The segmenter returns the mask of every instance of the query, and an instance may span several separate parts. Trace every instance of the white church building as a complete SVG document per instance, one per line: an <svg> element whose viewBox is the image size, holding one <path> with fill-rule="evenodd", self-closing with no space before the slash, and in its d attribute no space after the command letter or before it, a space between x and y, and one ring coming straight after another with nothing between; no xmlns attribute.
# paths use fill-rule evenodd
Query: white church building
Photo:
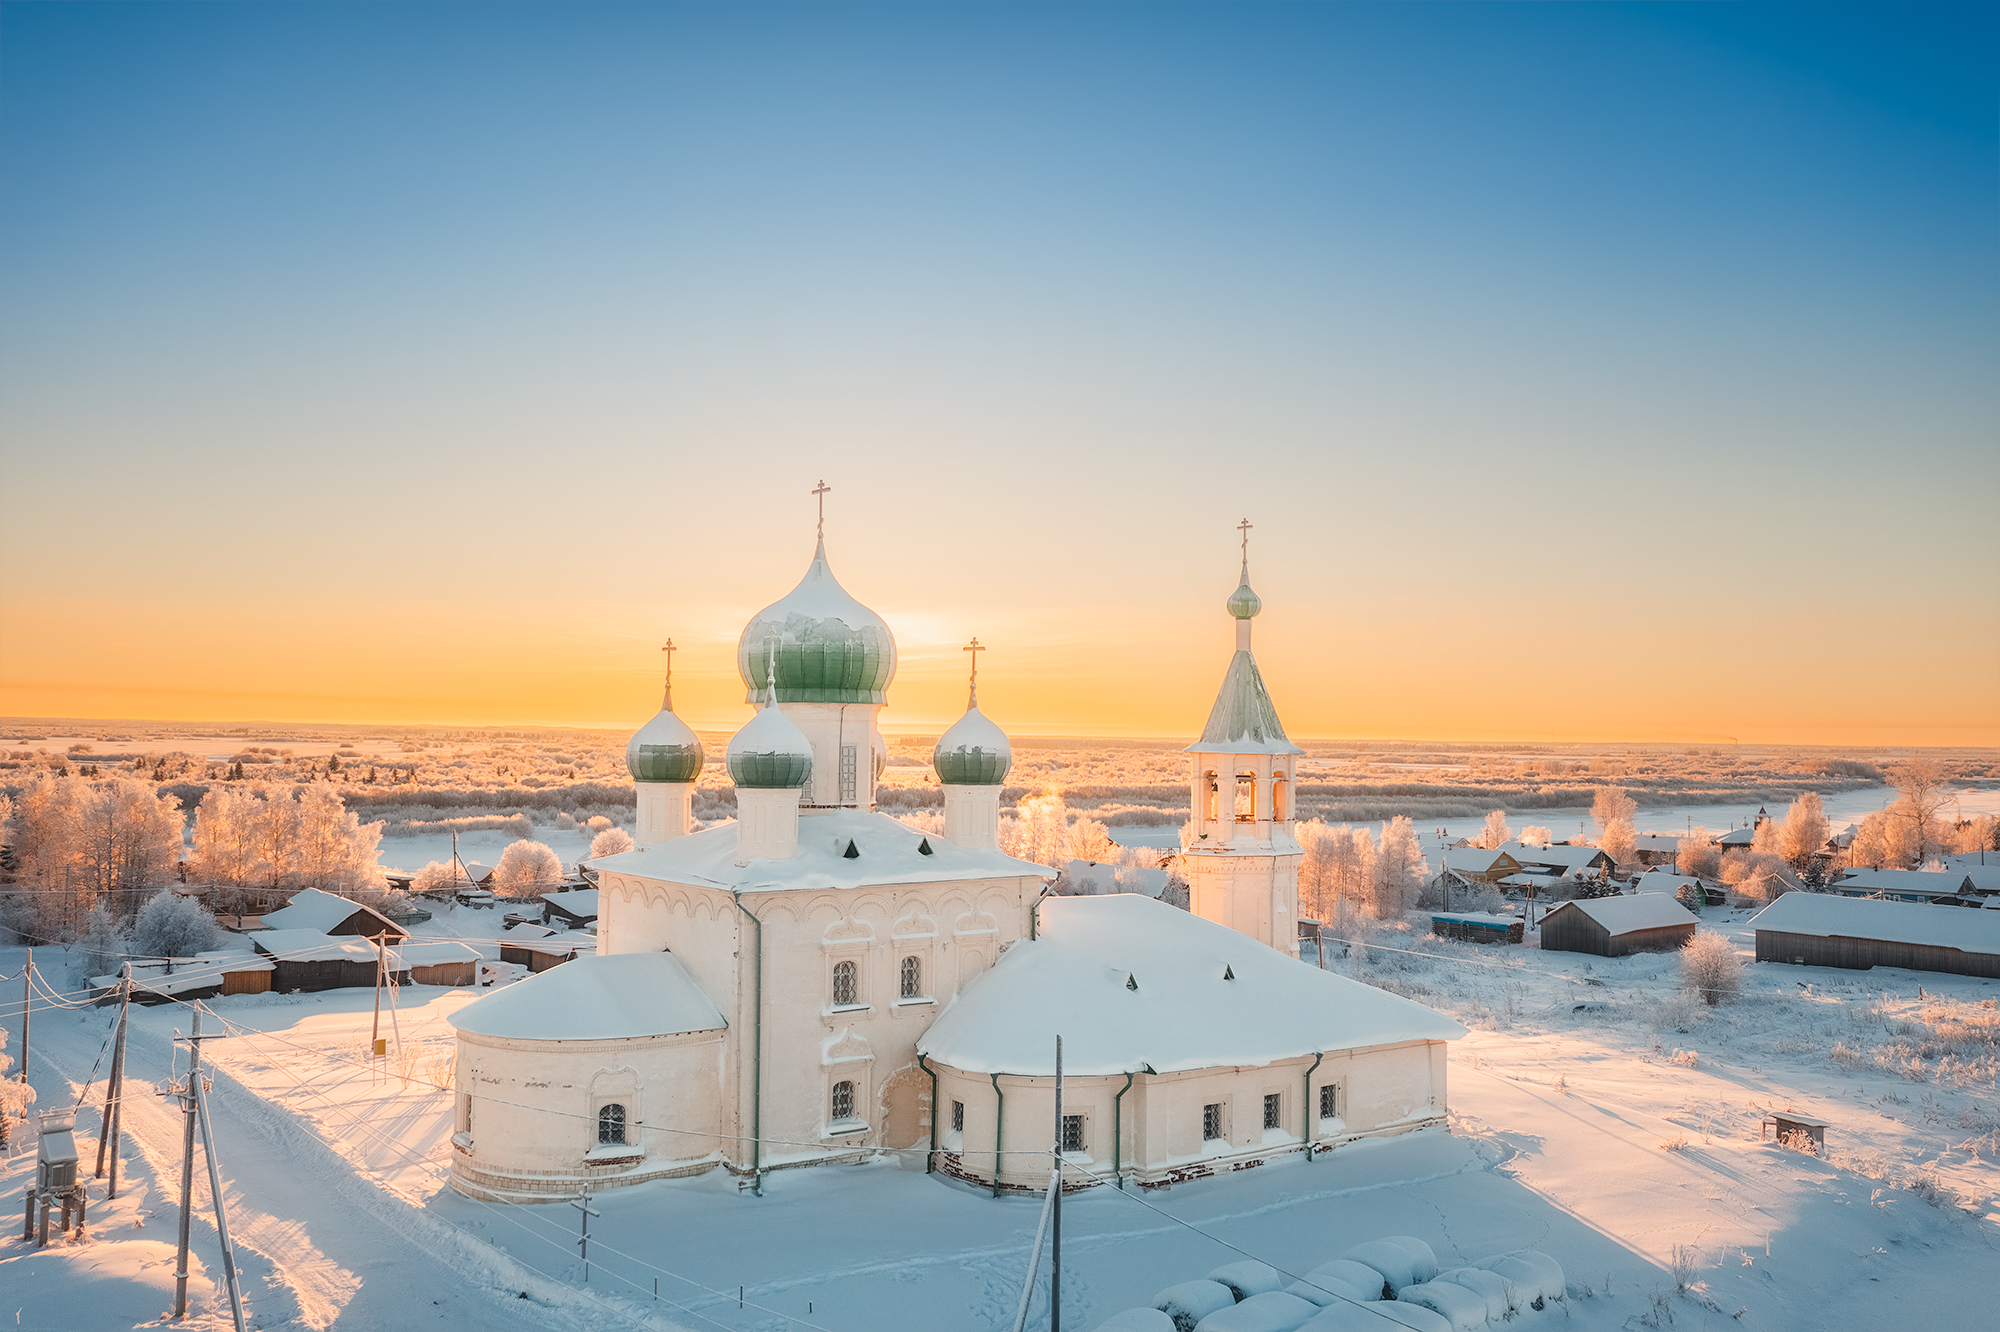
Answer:
<svg viewBox="0 0 2000 1332"><path fill-rule="evenodd" d="M1261 607L1245 573L1227 605L1237 624L1236 650L1192 761L1191 914L1138 895L1049 897L1054 871L999 850L1000 796L1012 749L973 699L932 755L944 802L944 834L924 834L876 809L874 791L887 754L877 724L897 663L889 626L844 590L828 567L823 537L799 586L753 618L738 640L738 667L754 712L726 750L739 817L692 832L691 797L706 755L667 699L627 747L639 812L635 850L599 860L599 951L514 984L459 1009L452 1187L475 1198L529 1202L724 1167L760 1188L765 1172L906 1151L935 1169L998 1192L1044 1188L1052 1118L1054 1036L1066 1038L1064 1150L1079 1179L1158 1185L1444 1121L1446 1044L1464 1029L1423 1006L1298 962L1292 799L1296 760L1250 652L1250 622Z"/></svg>

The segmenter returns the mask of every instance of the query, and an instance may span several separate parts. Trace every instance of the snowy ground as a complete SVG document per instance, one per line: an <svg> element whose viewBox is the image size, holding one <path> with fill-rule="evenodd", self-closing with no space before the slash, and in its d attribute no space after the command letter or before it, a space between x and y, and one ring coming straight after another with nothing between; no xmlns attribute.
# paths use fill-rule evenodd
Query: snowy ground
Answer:
<svg viewBox="0 0 2000 1332"><path fill-rule="evenodd" d="M1247 1251L1295 1272L1381 1233L1418 1234L1449 1263L1532 1246L1562 1261L1573 1289L1567 1307L1527 1317L1520 1327L1740 1327L1805 1331L1832 1325L1977 1327L2000 1236L1994 983L1926 974L1754 966L1742 1002L1712 1011L1679 998L1671 958L1597 959L1525 948L1485 949L1376 928L1369 958L1328 959L1456 1014L1475 1030L1452 1050L1452 1128L1140 1197L1099 1189L1070 1199L1065 1212L1065 1323L1082 1328ZM572 1209L475 1204L443 1189L451 1101L440 1087L450 1014L471 992L411 987L382 1021L413 1053L378 1069L365 1058L373 995L243 996L213 1002L238 1037L210 1043L225 1172L254 1326L356 1329L618 1326L754 1329L981 1329L1008 1326L1037 1203L993 1199L886 1163L770 1175L760 1200L720 1174L602 1194L585 1288ZM157 1097L184 1009L134 1010L124 1196L93 1211L91 1242L36 1251L12 1233L0 1245L0 1318L18 1309L20 1327L90 1329L153 1326L170 1303L179 1117ZM104 1048L109 1010L38 1011L31 1074L45 1107L73 1096ZM1791 1107L1832 1121L1826 1161L1757 1139L1764 1110ZM213 1279L214 1230L196 1224L195 1328L225 1326ZM16 1208L32 1159L18 1142L0 1184ZM1711 912L1709 922L1749 947L1740 912ZM94 1151L97 1113L78 1118L87 1156ZM22 951L0 949L0 969L18 970Z"/></svg>

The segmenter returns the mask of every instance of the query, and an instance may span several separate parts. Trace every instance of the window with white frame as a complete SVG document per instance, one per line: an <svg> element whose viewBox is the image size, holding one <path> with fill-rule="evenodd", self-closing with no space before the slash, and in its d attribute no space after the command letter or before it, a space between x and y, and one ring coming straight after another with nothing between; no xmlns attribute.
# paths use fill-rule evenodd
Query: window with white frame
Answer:
<svg viewBox="0 0 2000 1332"><path fill-rule="evenodd" d="M1270 1093L1263 1096L1263 1129L1268 1130L1282 1128L1281 1110L1282 1100L1280 1093Z"/></svg>
<svg viewBox="0 0 2000 1332"><path fill-rule="evenodd" d="M832 992L832 1002L834 1006L854 1006L858 1004L857 964L850 960L844 960L836 963L833 969Z"/></svg>
<svg viewBox="0 0 2000 1332"><path fill-rule="evenodd" d="M603 1105L598 1112L597 1137L598 1145L627 1144L627 1119L625 1106L617 1103Z"/></svg>
<svg viewBox="0 0 2000 1332"><path fill-rule="evenodd" d="M832 1089L830 1107L832 1120L837 1122L854 1119L855 1086L852 1081L841 1081L835 1083Z"/></svg>
<svg viewBox="0 0 2000 1332"><path fill-rule="evenodd" d="M900 998L911 999L922 997L922 959L916 955L906 955L901 960L899 969L900 985Z"/></svg>
<svg viewBox="0 0 2000 1332"><path fill-rule="evenodd" d="M1225 1138L1224 1107L1223 1103L1210 1103L1203 1107L1203 1140L1220 1140Z"/></svg>
<svg viewBox="0 0 2000 1332"><path fill-rule="evenodd" d="M1066 1153L1085 1153L1085 1115L1063 1115L1062 1124L1062 1151Z"/></svg>
<svg viewBox="0 0 2000 1332"><path fill-rule="evenodd" d="M1329 1119L1338 1118L1340 1113L1338 1084L1329 1083L1321 1086L1319 1096L1319 1114L1321 1119Z"/></svg>
<svg viewBox="0 0 2000 1332"><path fill-rule="evenodd" d="M951 1131L961 1133L964 1129L965 1106L963 1102L953 1100L951 1114Z"/></svg>

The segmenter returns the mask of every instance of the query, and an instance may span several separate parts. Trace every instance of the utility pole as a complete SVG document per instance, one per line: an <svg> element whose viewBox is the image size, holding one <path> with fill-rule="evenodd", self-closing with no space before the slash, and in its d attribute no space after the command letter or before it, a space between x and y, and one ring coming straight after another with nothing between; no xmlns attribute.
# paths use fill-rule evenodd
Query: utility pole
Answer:
<svg viewBox="0 0 2000 1332"><path fill-rule="evenodd" d="M196 1110L191 1091L182 1097L184 1114L183 1163L180 1196L180 1214L176 1279L175 1318L185 1317L187 1303L188 1260L190 1244L191 1202L193 1172L192 1161L196 1129ZM193 1016L190 1044L191 1055L189 1089L199 1076L200 1050L200 1010L195 1009Z"/></svg>
<svg viewBox="0 0 2000 1332"><path fill-rule="evenodd" d="M1055 1060L1055 1168L1052 1174L1052 1231L1049 1332L1060 1332L1060 1295L1062 1172L1064 1144L1062 1093L1063 1087L1062 1064L1062 1039L1059 1034L1056 1039Z"/></svg>
<svg viewBox="0 0 2000 1332"><path fill-rule="evenodd" d="M601 1214L590 1206L591 1198L587 1182L579 1198L570 1200L570 1205L581 1211L581 1235L577 1242L580 1248L583 1264L584 1282L588 1284L589 1274L588 1251L588 1223L590 1218Z"/></svg>
<svg viewBox="0 0 2000 1332"><path fill-rule="evenodd" d="M118 1177L118 1145L122 1123L122 1090L131 988L130 964L128 960L121 968L121 1005L115 1033L112 1063L107 1086L105 1109L102 1118L95 1177L104 1178L108 1152L110 1173L106 1196L107 1201L117 1197Z"/></svg>
<svg viewBox="0 0 2000 1332"><path fill-rule="evenodd" d="M199 1076L191 1076L191 1093L200 1127L216 1219L226 1286L230 1299L236 1332L246 1332L242 1309L239 1280L229 1233L218 1159L206 1103L205 1088Z"/></svg>
<svg viewBox="0 0 2000 1332"><path fill-rule="evenodd" d="M378 969L374 1000L374 1015L371 1036L371 1049L373 1057L380 1058L386 1054L385 1044L379 1033L380 1022L382 982L385 970L385 958L381 936L378 935L375 940L378 952Z"/></svg>
<svg viewBox="0 0 2000 1332"><path fill-rule="evenodd" d="M32 979L34 968L33 949L31 945L27 950L23 976L24 990L22 1013L22 1043L19 1079L23 1084L27 1083L32 989ZM24 1122L26 1113L24 1108L23 1112Z"/></svg>

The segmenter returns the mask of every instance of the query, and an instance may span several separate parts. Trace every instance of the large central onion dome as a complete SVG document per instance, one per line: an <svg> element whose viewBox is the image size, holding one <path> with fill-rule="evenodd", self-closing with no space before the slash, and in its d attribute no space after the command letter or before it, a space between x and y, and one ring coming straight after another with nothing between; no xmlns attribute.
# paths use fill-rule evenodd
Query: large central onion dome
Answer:
<svg viewBox="0 0 2000 1332"><path fill-rule="evenodd" d="M691 783L699 777L705 761L703 748L695 732L671 710L670 692L663 699L662 710L629 739L626 754L628 772L637 782Z"/></svg>
<svg viewBox="0 0 2000 1332"><path fill-rule="evenodd" d="M777 707L768 702L731 740L726 753L726 767L736 787L753 789L795 789L805 786L812 772L812 747L804 732Z"/></svg>
<svg viewBox="0 0 2000 1332"><path fill-rule="evenodd" d="M746 687L746 700L753 704L767 703L767 654L775 641L775 699L783 703L826 703L883 704L897 664L894 640L885 622L843 590L828 567L822 539L805 577L791 592L753 617L738 644L739 673Z"/></svg>
<svg viewBox="0 0 2000 1332"><path fill-rule="evenodd" d="M1002 730L973 704L962 718L944 733L934 749L932 764L942 784L949 785L1001 785L1011 768L1011 745Z"/></svg>

